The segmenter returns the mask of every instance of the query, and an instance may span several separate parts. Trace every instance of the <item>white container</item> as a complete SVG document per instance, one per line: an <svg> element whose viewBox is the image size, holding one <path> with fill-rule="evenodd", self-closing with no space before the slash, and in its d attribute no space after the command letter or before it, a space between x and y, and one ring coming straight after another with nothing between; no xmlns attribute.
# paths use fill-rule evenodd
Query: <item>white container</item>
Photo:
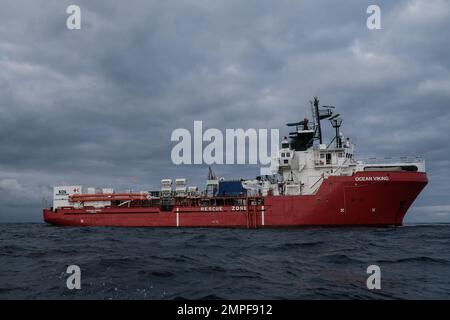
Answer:
<svg viewBox="0 0 450 320"><path fill-rule="evenodd" d="M161 185L164 186L171 186L172 184L172 179L162 179L161 181Z"/></svg>
<svg viewBox="0 0 450 320"><path fill-rule="evenodd" d="M186 185L187 181L187 179L183 178L179 178L181 179L176 179L175 182L176 185Z"/></svg>
<svg viewBox="0 0 450 320"><path fill-rule="evenodd" d="M102 189L101 188L91 187L87 187L86 189L85 187L85 192L82 193L84 194L100 194L102 193Z"/></svg>
<svg viewBox="0 0 450 320"><path fill-rule="evenodd" d="M102 193L105 194L110 194L114 193L114 189L112 188L102 188Z"/></svg>
<svg viewBox="0 0 450 320"><path fill-rule="evenodd" d="M79 185L74 185L76 186L55 186L53 192L53 208L56 208L73 206L69 201L69 196L72 195L77 194L81 194L83 190L83 187Z"/></svg>

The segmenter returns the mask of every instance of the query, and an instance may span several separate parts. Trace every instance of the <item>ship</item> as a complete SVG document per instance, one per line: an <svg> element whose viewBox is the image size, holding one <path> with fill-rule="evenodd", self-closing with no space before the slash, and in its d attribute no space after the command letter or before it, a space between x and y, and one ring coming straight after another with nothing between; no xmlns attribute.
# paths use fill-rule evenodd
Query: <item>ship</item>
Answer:
<svg viewBox="0 0 450 320"><path fill-rule="evenodd" d="M345 226L401 226L408 210L428 182L424 159L417 156L356 159L354 151L356 146L349 137L344 137L341 131L343 119L333 106L320 105L318 97L310 101L312 118L286 124L292 131L282 139L277 153L273 156L270 174L250 179L227 180L216 175L209 166L205 188L202 192L195 186L188 186L186 179L162 179L160 190L116 192L111 188L84 187L79 185L53 187L53 206L43 210L43 218L48 224L64 226L157 227L201 227L258 229L263 228L322 226L332 227ZM322 131L326 121L331 126L334 136L329 143L325 143Z"/></svg>

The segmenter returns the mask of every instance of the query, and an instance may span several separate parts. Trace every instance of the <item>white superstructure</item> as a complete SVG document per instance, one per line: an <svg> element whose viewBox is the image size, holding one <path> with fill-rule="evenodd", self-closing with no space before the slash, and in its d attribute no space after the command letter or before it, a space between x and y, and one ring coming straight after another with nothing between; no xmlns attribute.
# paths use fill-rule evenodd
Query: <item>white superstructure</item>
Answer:
<svg viewBox="0 0 450 320"><path fill-rule="evenodd" d="M340 131L342 120L338 114L334 115L330 106L320 107L316 96L313 105L313 126L309 125L309 119L287 125L291 127L295 127L295 131L290 133L290 140L286 136L281 142L281 147L278 153L272 160L271 170L273 175L279 175L279 179L266 177L259 180L248 180L243 182L243 187L252 192L257 192L262 195L270 194L275 195L307 195L314 194L329 176L349 176L359 171L412 171L425 172L425 164L423 159L417 157L413 158L408 157L376 159L372 158L356 161L354 154L354 145L350 139L344 137ZM324 119L328 119L336 132L335 136L329 144L323 143L320 122Z"/></svg>

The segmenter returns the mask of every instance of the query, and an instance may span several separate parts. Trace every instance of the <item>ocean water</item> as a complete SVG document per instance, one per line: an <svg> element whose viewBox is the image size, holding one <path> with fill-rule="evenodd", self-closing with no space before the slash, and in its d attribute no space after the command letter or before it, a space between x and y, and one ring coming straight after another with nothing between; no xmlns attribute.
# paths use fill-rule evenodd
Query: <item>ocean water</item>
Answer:
<svg viewBox="0 0 450 320"><path fill-rule="evenodd" d="M39 223L33 224L0 224L0 299L450 299L450 225L415 225L393 228L321 228L256 230L230 229L95 228L57 227ZM381 290L367 290L367 266L376 264L381 268ZM78 265L81 269L81 290L69 290L66 285L68 265Z"/></svg>

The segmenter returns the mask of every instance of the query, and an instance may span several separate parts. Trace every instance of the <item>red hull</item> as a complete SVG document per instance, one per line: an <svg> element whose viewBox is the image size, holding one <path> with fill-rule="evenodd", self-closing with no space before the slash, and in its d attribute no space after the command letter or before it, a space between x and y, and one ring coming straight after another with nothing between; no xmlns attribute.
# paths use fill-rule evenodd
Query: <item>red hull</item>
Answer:
<svg viewBox="0 0 450 320"><path fill-rule="evenodd" d="M325 179L315 195L285 196L269 196L261 198L265 202L261 205L238 207L228 206L206 207L177 207L168 212L162 212L158 207L126 207L84 208L80 209L70 208L62 208L55 211L44 209L44 220L51 224L69 226L113 226L136 227L227 227L250 228L316 226L385 225L401 225L406 212L418 195L428 182L426 173L414 172L358 172L351 176L333 176Z"/></svg>

